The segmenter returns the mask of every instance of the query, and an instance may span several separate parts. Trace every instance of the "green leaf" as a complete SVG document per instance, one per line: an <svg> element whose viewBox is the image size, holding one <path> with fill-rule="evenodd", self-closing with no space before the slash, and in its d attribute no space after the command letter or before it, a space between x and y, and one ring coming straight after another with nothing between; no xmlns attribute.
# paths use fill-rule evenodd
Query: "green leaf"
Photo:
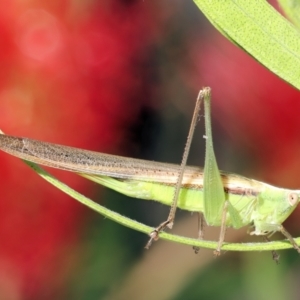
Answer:
<svg viewBox="0 0 300 300"><path fill-rule="evenodd" d="M276 11L274 8L264 1L260 0L194 0L198 7L214 26L225 36L234 43L252 56L258 61L274 73L298 89L300 89L300 35L297 29Z"/></svg>

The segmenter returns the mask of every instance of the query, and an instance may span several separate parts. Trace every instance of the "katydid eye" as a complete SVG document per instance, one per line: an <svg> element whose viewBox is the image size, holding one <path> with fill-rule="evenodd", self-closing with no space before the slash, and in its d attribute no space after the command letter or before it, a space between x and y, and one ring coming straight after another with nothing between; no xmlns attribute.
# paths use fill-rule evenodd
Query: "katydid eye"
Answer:
<svg viewBox="0 0 300 300"><path fill-rule="evenodd" d="M288 201L291 206L293 206L297 204L299 196L298 198L298 195L295 193L290 193L288 196Z"/></svg>

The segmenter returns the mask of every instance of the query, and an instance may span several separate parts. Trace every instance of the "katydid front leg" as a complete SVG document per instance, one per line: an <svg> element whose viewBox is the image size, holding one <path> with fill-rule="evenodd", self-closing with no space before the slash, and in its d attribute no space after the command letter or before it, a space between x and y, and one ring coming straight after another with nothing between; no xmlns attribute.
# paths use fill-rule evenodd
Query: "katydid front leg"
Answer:
<svg viewBox="0 0 300 300"><path fill-rule="evenodd" d="M197 214L198 216L198 240L202 240L204 239L204 235L205 221L204 216L202 212L198 212ZM196 255L197 253L198 255L198 253L200 249L200 247L194 246L193 245L193 249Z"/></svg>

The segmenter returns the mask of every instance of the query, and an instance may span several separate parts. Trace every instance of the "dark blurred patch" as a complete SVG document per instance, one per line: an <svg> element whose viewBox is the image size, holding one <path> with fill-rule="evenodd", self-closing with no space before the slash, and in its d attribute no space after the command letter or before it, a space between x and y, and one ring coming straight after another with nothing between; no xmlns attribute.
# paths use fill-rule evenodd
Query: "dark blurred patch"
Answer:
<svg viewBox="0 0 300 300"><path fill-rule="evenodd" d="M129 131L133 147L132 154L134 157L146 159L153 159L153 155L157 150L157 144L158 136L161 130L162 122L159 111L156 110L148 106L143 106L136 121Z"/></svg>

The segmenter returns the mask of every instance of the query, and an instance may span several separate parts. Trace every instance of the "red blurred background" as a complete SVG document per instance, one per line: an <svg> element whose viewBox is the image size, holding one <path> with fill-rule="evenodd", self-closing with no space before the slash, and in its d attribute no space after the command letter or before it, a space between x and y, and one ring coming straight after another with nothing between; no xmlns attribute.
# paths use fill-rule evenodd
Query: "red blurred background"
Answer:
<svg viewBox="0 0 300 300"><path fill-rule="evenodd" d="M2 130L10 134L24 136L96 150L119 152L129 129L146 99L148 88L142 67L145 63L146 50L159 36L159 25L162 19L158 4L146 4L129 1L12 1L1 7L0 18L1 45L0 54L1 71L0 86L0 117ZM10 299L15 292L30 298L39 297L46 285L54 284L60 271L62 245L76 241L78 228L82 225L87 210L76 204L66 196L40 180L36 175L19 161L1 153L1 196L0 247L1 265L0 278L5 277L5 288L1 288L1 299ZM87 192L91 185L76 176L61 173L61 179L82 192ZM159 12L154 14L156 7Z"/></svg>
<svg viewBox="0 0 300 300"><path fill-rule="evenodd" d="M99 151L179 163L195 97L200 87L212 86L216 152L221 168L281 186L299 188L298 170L300 166L299 151L299 92L279 79L217 33L205 20L195 4L172 0L160 1L111 0L101 1L12 1L1 5L0 24L1 45L0 52L0 127L5 133ZM49 299L54 297L72 299L100 299L111 292L127 273L132 263L143 255L143 245L147 239L144 235L132 236L117 225L111 229L103 230L102 218L42 181L35 173L16 159L0 152L1 176L0 207L0 299ZM81 192L95 198L96 186L70 173L53 171L60 179ZM155 225L164 217L160 206L153 208L152 216L143 206L129 200L124 204L124 213L131 210L130 203L145 222ZM203 157L198 149L192 151L194 164L202 164ZM297 213L291 219L289 226L295 233ZM121 204L111 199L113 208L120 208ZM147 299L140 294L135 299ZM197 144L204 145L200 138Z"/></svg>

